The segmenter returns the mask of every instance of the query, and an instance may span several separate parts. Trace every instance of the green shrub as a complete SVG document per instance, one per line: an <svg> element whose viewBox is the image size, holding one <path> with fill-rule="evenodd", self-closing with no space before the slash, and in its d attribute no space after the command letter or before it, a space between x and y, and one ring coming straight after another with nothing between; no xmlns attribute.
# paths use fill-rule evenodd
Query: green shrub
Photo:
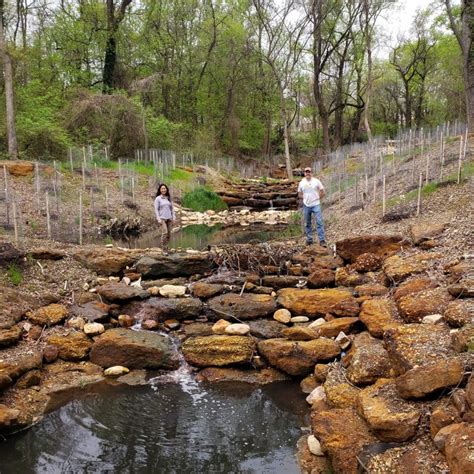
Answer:
<svg viewBox="0 0 474 474"><path fill-rule="evenodd" d="M7 274L9 279L12 284L16 286L22 283L23 279L23 276L20 269L17 265L13 264L7 267Z"/></svg>
<svg viewBox="0 0 474 474"><path fill-rule="evenodd" d="M196 211L203 212L207 210L221 211L228 208L226 204L215 192L204 186L200 186L184 195L182 201L183 206Z"/></svg>

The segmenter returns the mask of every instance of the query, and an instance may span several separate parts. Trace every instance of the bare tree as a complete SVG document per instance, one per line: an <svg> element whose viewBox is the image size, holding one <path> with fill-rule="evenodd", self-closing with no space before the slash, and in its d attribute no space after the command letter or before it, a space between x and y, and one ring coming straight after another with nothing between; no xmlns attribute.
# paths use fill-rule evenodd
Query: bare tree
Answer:
<svg viewBox="0 0 474 474"><path fill-rule="evenodd" d="M456 20L450 0L444 0L451 27L456 37L461 49L463 56L463 66L466 107L466 111L468 127L470 133L474 132L474 47L472 39L474 32L474 4L473 0L462 0L461 5L461 24Z"/></svg>
<svg viewBox="0 0 474 474"><path fill-rule="evenodd" d="M6 108L7 135L8 153L11 159L18 159L18 146L16 133L15 116L14 95L13 74L12 61L8 49L6 40L4 19L5 7L4 0L0 0L0 54L3 64L4 80L5 86Z"/></svg>

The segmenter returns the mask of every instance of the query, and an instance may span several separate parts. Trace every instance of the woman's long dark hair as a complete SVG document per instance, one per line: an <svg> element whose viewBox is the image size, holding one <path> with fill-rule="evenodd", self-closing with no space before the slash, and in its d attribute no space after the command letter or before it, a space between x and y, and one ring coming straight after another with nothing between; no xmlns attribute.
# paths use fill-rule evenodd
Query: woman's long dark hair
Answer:
<svg viewBox="0 0 474 474"><path fill-rule="evenodd" d="M171 198L168 186L166 184L162 183L160 184L159 184L155 198L161 195L161 193L160 191L162 186L164 186L166 188L166 192L167 191L165 196L171 201Z"/></svg>

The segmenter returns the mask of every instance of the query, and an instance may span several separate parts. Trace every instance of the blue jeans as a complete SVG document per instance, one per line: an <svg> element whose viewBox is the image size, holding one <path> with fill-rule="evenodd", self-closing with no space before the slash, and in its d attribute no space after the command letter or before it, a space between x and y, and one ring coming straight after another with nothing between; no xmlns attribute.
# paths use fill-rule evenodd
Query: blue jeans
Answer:
<svg viewBox="0 0 474 474"><path fill-rule="evenodd" d="M320 204L310 207L303 205L303 211L305 222L305 227L306 239L308 243L313 243L312 228L312 216L314 213L316 221L316 225L319 241L321 242L325 241L325 236L324 227L321 210Z"/></svg>

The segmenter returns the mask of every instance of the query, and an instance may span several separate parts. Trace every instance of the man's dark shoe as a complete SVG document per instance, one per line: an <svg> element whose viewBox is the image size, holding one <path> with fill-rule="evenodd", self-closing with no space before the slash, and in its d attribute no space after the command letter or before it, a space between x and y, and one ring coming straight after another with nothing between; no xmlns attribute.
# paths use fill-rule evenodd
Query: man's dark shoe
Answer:
<svg viewBox="0 0 474 474"><path fill-rule="evenodd" d="M326 241L320 241L320 246L326 248L327 248L327 244Z"/></svg>

